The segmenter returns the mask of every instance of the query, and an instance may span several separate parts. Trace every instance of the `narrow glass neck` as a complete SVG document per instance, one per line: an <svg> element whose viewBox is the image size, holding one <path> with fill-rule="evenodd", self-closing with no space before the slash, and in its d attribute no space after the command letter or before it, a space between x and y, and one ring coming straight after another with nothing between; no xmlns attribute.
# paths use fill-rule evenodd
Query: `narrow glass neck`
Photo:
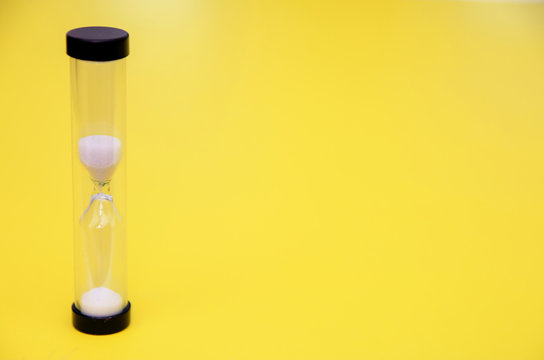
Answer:
<svg viewBox="0 0 544 360"><path fill-rule="evenodd" d="M110 180L104 181L100 181L92 179L94 186L93 190L93 194L111 194L111 191Z"/></svg>
<svg viewBox="0 0 544 360"><path fill-rule="evenodd" d="M93 192L89 204L81 216L80 221L81 221L91 208L92 205L95 200L106 200L112 203L113 208L118 215L118 213L113 204L113 198L111 194L110 180L106 181L99 181L92 179L94 185Z"/></svg>

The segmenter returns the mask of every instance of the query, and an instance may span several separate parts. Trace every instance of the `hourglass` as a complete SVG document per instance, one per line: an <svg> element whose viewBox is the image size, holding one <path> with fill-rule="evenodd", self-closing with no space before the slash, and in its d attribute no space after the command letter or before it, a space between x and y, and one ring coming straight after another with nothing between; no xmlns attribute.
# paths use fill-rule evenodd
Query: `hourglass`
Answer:
<svg viewBox="0 0 544 360"><path fill-rule="evenodd" d="M105 27L86 27L71 30L67 34L67 52L70 57L72 104L72 138L74 201L74 244L75 300L72 306L73 326L84 333L97 334L111 334L122 330L129 325L131 305L127 298L125 234L126 212L125 197L126 169L125 59L128 54L128 33L120 29Z"/></svg>

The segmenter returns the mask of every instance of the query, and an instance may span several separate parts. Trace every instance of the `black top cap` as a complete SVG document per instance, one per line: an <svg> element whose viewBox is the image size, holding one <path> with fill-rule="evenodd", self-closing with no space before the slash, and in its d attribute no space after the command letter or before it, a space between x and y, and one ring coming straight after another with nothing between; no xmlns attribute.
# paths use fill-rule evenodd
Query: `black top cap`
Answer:
<svg viewBox="0 0 544 360"><path fill-rule="evenodd" d="M66 34L67 46L67 54L77 59L95 61L108 61L120 59L129 55L129 34L125 31L117 28L107 27L82 27L71 30Z"/></svg>

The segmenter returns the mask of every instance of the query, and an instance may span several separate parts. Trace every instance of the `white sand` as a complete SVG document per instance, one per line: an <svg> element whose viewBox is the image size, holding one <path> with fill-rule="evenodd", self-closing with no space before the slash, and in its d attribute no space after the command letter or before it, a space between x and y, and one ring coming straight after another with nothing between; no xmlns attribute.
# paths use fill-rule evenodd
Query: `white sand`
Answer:
<svg viewBox="0 0 544 360"><path fill-rule="evenodd" d="M100 181L110 180L121 157L121 140L112 136L104 135L93 135L79 139L78 145L79 147L79 156L80 160L87 169L93 179Z"/></svg>
<svg viewBox="0 0 544 360"><path fill-rule="evenodd" d="M87 316L102 317L118 314L123 310L124 306L123 300L121 296L115 292L105 287L98 287L88 291L82 295L80 302L80 311Z"/></svg>

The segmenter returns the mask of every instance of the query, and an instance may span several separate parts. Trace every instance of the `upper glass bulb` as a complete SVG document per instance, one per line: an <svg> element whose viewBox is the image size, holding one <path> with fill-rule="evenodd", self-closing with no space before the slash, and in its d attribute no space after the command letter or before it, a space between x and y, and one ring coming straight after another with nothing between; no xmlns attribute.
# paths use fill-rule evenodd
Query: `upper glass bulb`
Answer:
<svg viewBox="0 0 544 360"><path fill-rule="evenodd" d="M107 135L91 135L79 139L78 148L79 146L79 158L90 174L93 179L100 182L105 182L111 179L116 168L121 158L121 140L115 137Z"/></svg>

